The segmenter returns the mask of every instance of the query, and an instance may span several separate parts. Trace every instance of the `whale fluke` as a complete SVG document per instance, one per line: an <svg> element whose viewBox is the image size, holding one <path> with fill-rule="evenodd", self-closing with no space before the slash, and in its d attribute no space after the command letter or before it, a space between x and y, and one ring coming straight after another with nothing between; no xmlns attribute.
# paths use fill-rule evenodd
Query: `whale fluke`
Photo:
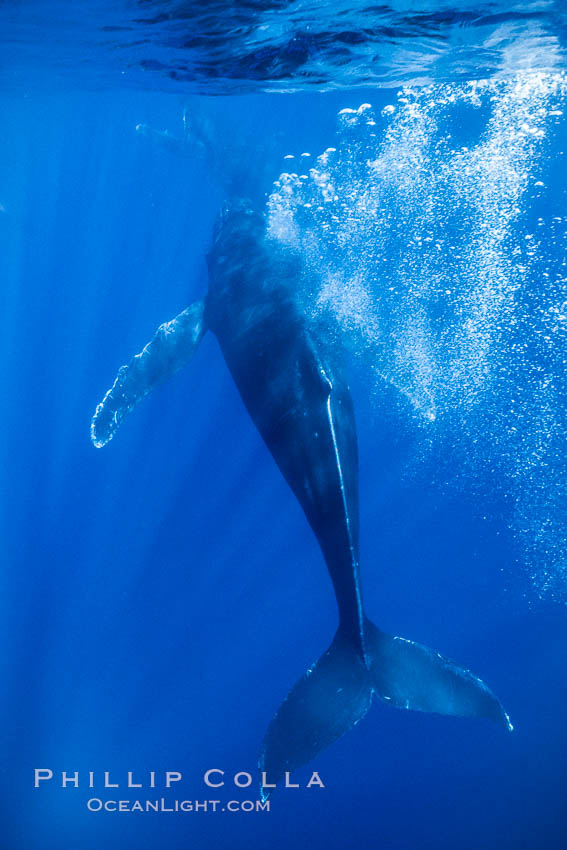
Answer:
<svg viewBox="0 0 567 850"><path fill-rule="evenodd" d="M268 783L276 783L288 772L292 772L312 759L360 721L366 714L371 704L372 692L370 675L357 650L340 627L331 645L326 651L295 685L277 711L270 724L261 746L259 761L260 774L265 773ZM269 789L262 786L261 793L264 800L269 796Z"/></svg>
<svg viewBox="0 0 567 850"><path fill-rule="evenodd" d="M121 367L111 388L97 407L91 423L91 438L94 445L98 448L105 446L113 437L127 414L157 385L171 376L190 361L206 330L204 318L205 303L202 299L195 302L170 321L160 325L154 336L141 352L133 357L129 364Z"/></svg>
<svg viewBox="0 0 567 850"><path fill-rule="evenodd" d="M367 713L374 695L388 704L400 708L447 715L488 717L511 731L512 725L500 702L483 681L433 650L408 640L383 633L366 618L365 623L365 661L342 627L338 630L331 646L294 686L271 721L261 747L258 766L260 775L265 774L266 785L276 783L286 774L305 764L358 723ZM271 790L261 782L261 794L265 801Z"/></svg>
<svg viewBox="0 0 567 850"><path fill-rule="evenodd" d="M499 700L483 681L468 670L460 667L434 650L413 641L381 632L372 622L365 619L365 637L373 690L379 698L396 707L425 712L466 717L486 717L512 731L513 727L508 716Z"/></svg>

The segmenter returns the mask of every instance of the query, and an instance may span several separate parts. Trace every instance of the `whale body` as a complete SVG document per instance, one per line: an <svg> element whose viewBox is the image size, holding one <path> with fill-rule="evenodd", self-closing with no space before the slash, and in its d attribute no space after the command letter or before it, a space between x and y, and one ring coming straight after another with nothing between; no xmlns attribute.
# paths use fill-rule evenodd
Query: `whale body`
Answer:
<svg viewBox="0 0 567 850"><path fill-rule="evenodd" d="M217 221L211 250L208 256L209 286L206 296L160 327L146 347L119 371L114 384L97 408L90 431L95 446L104 446L113 436L126 414L156 385L188 363L206 330L214 333L247 410L303 510L319 544L333 584L339 615L339 627L328 649L296 683L272 719L260 749L259 771L272 784L313 758L363 718L375 697L395 707L451 715L488 717L511 731L510 720L496 696L478 677L424 645L382 632L368 618L363 610L359 563L358 459L354 411L338 333L330 318L314 318L297 295L297 280L302 271L295 255L276 246L266 233L265 219L244 201L227 206Z"/></svg>

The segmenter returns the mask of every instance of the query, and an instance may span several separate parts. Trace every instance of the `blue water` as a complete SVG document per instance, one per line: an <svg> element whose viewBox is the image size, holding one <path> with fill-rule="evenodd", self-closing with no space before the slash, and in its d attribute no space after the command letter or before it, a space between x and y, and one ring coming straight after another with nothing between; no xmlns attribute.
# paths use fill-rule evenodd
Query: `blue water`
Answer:
<svg viewBox="0 0 567 850"><path fill-rule="evenodd" d="M0 254L2 435L0 642L3 748L0 770L1 850L167 848L375 848L385 850L552 850L566 846L567 732L565 721L567 538L565 479L567 308L563 13L557 3L521 4L507 10L438 5L414 41L407 16L424 13L419 2L375 12L374 29L395 24L412 44L410 57L385 53L382 77L394 87L370 87L363 59L377 49L364 14L351 2L349 32L365 33L357 51L337 59L337 39L319 39L320 78L287 61L284 77L250 60L250 29L234 27L212 56L220 73L198 72L192 45L184 48L186 80L165 73L183 50L168 37L181 26L224 39L227 16L191 24L194 4L92 3L85 21L72 4L6 4L0 89ZM361 723L294 776L302 787L274 792L269 812L116 813L87 811L88 799L257 800L257 788L236 789L229 780L238 770L255 774L258 749L271 717L295 681L328 645L336 628L336 607L326 569L307 521L246 413L213 335L207 334L191 364L141 404L106 448L96 451L88 438L91 416L121 366L150 339L156 328L203 294L214 218L224 199L244 193L266 211L273 240L298 252L319 287L297 293L308 311L333 310L349 354L360 449L361 570L366 609L380 628L430 645L479 674L500 697L516 728L511 735L487 721L404 712L377 703ZM295 32L301 4L249 3L241 14L268 16L273 56L286 59L277 34ZM431 49L429 26L451 44L443 66L421 73ZM202 776L210 767L226 770L227 787L208 790ZM340 10L327 3L317 32L334 33ZM80 772L80 788L61 788L61 771ZM53 769L54 779L34 789L34 769ZM162 788L166 770L184 774L174 789ZM326 788L303 787L316 769ZM128 770L146 788L125 789ZM121 789L101 788L104 770ZM491 83L466 83L494 72Z"/></svg>

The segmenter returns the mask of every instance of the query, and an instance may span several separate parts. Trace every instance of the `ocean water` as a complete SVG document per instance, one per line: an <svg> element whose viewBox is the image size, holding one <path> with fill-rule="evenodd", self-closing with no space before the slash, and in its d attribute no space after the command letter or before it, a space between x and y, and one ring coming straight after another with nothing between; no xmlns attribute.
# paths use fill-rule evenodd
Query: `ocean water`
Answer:
<svg viewBox="0 0 567 850"><path fill-rule="evenodd" d="M567 270L565 11L562 2L475 3L210 2L65 2L0 4L0 253L2 437L0 640L3 754L0 766L0 849L5 850L185 850L301 850L317 846L338 850L558 850L567 844L566 612L567 590L566 452ZM380 628L433 647L481 676L501 699L515 727L512 735L488 721L400 711L376 701L363 721L291 777L301 788L277 788L268 811L227 811L228 801L257 801L257 752L271 717L292 686L329 644L337 626L336 607L325 564L304 515L244 408L214 337L207 333L191 363L138 406L108 446L98 451L90 442L90 419L122 364L143 348L158 326L204 294L215 217L224 202L240 195L264 212L273 249L294 252L304 268L294 293L307 316L334 315L347 354L360 443L361 581L367 613ZM218 812L90 812L88 800L220 800ZM211 768L225 770L226 786L208 789L202 776ZM235 788L231 778L240 771L253 776L251 787ZM62 787L61 772L79 772L79 787ZM34 788L34 770L53 770L53 779ZM183 780L164 789L165 771L180 771ZM305 787L315 769L326 787Z"/></svg>

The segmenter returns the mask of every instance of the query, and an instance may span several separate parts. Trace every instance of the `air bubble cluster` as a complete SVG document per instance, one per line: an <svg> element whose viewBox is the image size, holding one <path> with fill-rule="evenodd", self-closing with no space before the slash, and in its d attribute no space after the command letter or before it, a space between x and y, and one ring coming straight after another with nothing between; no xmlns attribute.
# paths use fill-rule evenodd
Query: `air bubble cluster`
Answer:
<svg viewBox="0 0 567 850"><path fill-rule="evenodd" d="M372 370L377 382L385 380L396 386L428 433L422 448L436 441L451 447L453 461L470 483L481 470L495 470L495 478L510 504L510 521L521 544L535 588L567 597L567 250L567 217L546 215L546 197L552 133L562 119L567 83L561 74L531 74L509 80L403 88L393 103L376 115L368 103L340 111L337 143L302 164L303 175L285 171L276 182L268 203L270 237L300 254L306 270L306 307L314 311L332 310L343 330L346 344ZM468 123L470 133L461 142L453 129Z"/></svg>

